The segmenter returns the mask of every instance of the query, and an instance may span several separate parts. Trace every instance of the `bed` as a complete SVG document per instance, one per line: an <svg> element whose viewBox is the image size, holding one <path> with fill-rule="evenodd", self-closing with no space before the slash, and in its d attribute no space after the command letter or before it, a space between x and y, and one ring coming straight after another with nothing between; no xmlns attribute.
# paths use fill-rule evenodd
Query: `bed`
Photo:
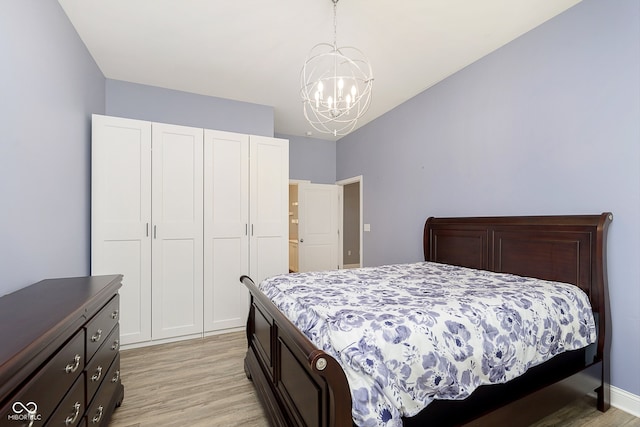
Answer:
<svg viewBox="0 0 640 427"><path fill-rule="evenodd" d="M602 412L608 410L610 391L609 381L610 319L607 286L606 261L606 234L613 215L604 213L599 215L509 217L429 218L425 223L423 239L425 261L441 264L542 279L577 286L586 294L593 310L595 341L585 347L557 354L548 361L531 367L523 374L502 384L480 386L463 400L434 400L416 415L402 419L403 426L506 425L527 425L558 409L579 396L595 392L597 408ZM252 380L272 426L352 426L352 395L345 371L335 357L314 345L275 305L247 275L239 279L250 290L250 307L246 330L248 346L244 364L247 377Z"/></svg>

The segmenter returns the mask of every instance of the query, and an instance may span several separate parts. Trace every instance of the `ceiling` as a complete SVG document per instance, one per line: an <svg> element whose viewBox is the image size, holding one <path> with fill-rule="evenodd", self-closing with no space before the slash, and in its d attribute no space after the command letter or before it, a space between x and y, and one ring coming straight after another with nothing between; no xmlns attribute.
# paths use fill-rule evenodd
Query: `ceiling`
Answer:
<svg viewBox="0 0 640 427"><path fill-rule="evenodd" d="M333 140L333 136L316 132L305 122L300 95L300 71L310 49L317 43L333 41L333 0L58 0L73 25L106 78L266 105L274 107L276 133L302 136L313 130L312 137ZM358 127L374 119L468 65L576 4L579 0L341 0L337 7L337 46L356 46L370 58L374 79L372 102L367 114L358 122Z"/></svg>

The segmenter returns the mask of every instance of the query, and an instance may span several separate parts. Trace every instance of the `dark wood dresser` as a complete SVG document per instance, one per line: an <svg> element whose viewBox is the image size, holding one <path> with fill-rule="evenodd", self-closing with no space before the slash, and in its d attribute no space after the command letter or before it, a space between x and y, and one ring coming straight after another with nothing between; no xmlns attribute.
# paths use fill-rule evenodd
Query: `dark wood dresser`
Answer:
<svg viewBox="0 0 640 427"><path fill-rule="evenodd" d="M112 275L44 280L0 298L0 427L41 426L107 426L114 410L123 401L124 389L120 379L119 334L119 299L118 290L121 286L122 275Z"/></svg>

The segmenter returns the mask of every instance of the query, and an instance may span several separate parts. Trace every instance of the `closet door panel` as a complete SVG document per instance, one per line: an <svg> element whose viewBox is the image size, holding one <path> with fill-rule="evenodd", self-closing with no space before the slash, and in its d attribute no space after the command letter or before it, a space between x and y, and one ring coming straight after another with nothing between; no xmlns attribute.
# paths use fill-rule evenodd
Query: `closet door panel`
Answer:
<svg viewBox="0 0 640 427"><path fill-rule="evenodd" d="M203 168L202 164L203 148L203 130L193 128L153 123L152 132L153 179L152 184L152 214L153 218L152 263L153 284L152 339L159 339L202 333L203 205Z"/></svg>
<svg viewBox="0 0 640 427"><path fill-rule="evenodd" d="M205 325L205 331L211 331L242 327L246 322L249 304L248 290L241 284L237 281L242 273L237 272L248 271L243 265L248 257L246 249L239 239L215 239L211 254L215 261L210 277L214 285L210 288L212 292L208 295L207 302L211 304L210 309L205 311L208 321Z"/></svg>
<svg viewBox="0 0 640 427"><path fill-rule="evenodd" d="M102 249L104 255L114 267L113 271L123 275L123 286L119 289L120 299L120 341L122 345L147 341L151 339L151 293L149 275L150 277L150 251L145 247L147 242L140 240L114 240L104 242ZM96 269L91 273L98 275L109 274L110 269L102 271Z"/></svg>
<svg viewBox="0 0 640 427"><path fill-rule="evenodd" d="M288 200L289 160L288 141L274 138L250 136L250 220L251 224L250 243L250 255L251 275L254 280L260 281L269 276L288 272Z"/></svg>
<svg viewBox="0 0 640 427"><path fill-rule="evenodd" d="M154 280L154 294L161 298L158 306L154 306L154 312L162 312L161 319L154 319L154 338L166 338L171 336L189 334L200 332L201 319L198 308L201 297L197 284L197 272L194 268L197 249L195 245L194 239L176 239L162 239L161 280Z"/></svg>
<svg viewBox="0 0 640 427"><path fill-rule="evenodd" d="M123 285L119 292L121 296L120 333L122 345L151 340L151 241L150 237L151 215L151 126L149 122L97 115L92 115L92 239L91 275L124 274Z"/></svg>
<svg viewBox="0 0 640 427"><path fill-rule="evenodd" d="M248 217L249 213L249 137L246 135L219 131L205 130L204 164L204 332L245 326L248 305L248 292L242 285L238 286L238 277L248 272L249 255L248 251L249 239L248 235L249 229Z"/></svg>

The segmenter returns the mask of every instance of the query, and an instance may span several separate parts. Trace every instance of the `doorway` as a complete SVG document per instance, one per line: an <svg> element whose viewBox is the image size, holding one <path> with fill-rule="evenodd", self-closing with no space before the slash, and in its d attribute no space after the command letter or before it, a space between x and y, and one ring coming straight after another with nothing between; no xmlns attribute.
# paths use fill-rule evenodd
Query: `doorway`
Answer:
<svg viewBox="0 0 640 427"><path fill-rule="evenodd" d="M343 263L344 268L358 268L363 266L362 219L362 176L359 176L339 181L336 183L343 187L342 220L342 249Z"/></svg>
<svg viewBox="0 0 640 427"><path fill-rule="evenodd" d="M337 244L338 268L357 268L363 266L363 190L363 176L358 176L339 181L334 185L313 184L308 181L291 180L289 188L289 201L290 205L289 214L289 272L299 272L308 267L314 271L334 268L335 262L331 262L326 265L301 266L300 258L306 254L300 252L301 246L313 242L300 234L300 214L305 215L300 210L300 192L301 188L324 190L330 187L337 187L342 191L339 191L339 205L337 211L338 218L337 223L339 240ZM311 203L316 207L311 211L318 214L317 218L330 218L325 209L330 208L330 203L323 202L319 203ZM317 226L315 231L327 228L319 225L325 223L318 220L310 221ZM316 253L313 258L320 259L328 259L334 257L324 256L320 257ZM303 223L302 229L306 229ZM326 243L325 248L330 247ZM316 248L322 246L316 244ZM303 259L302 264L306 264Z"/></svg>
<svg viewBox="0 0 640 427"><path fill-rule="evenodd" d="M307 182L289 182L289 200L290 204L289 215L290 219L289 232L289 272L296 272L320 271L337 269L341 269L341 248L340 231L342 187L335 184L319 184Z"/></svg>

